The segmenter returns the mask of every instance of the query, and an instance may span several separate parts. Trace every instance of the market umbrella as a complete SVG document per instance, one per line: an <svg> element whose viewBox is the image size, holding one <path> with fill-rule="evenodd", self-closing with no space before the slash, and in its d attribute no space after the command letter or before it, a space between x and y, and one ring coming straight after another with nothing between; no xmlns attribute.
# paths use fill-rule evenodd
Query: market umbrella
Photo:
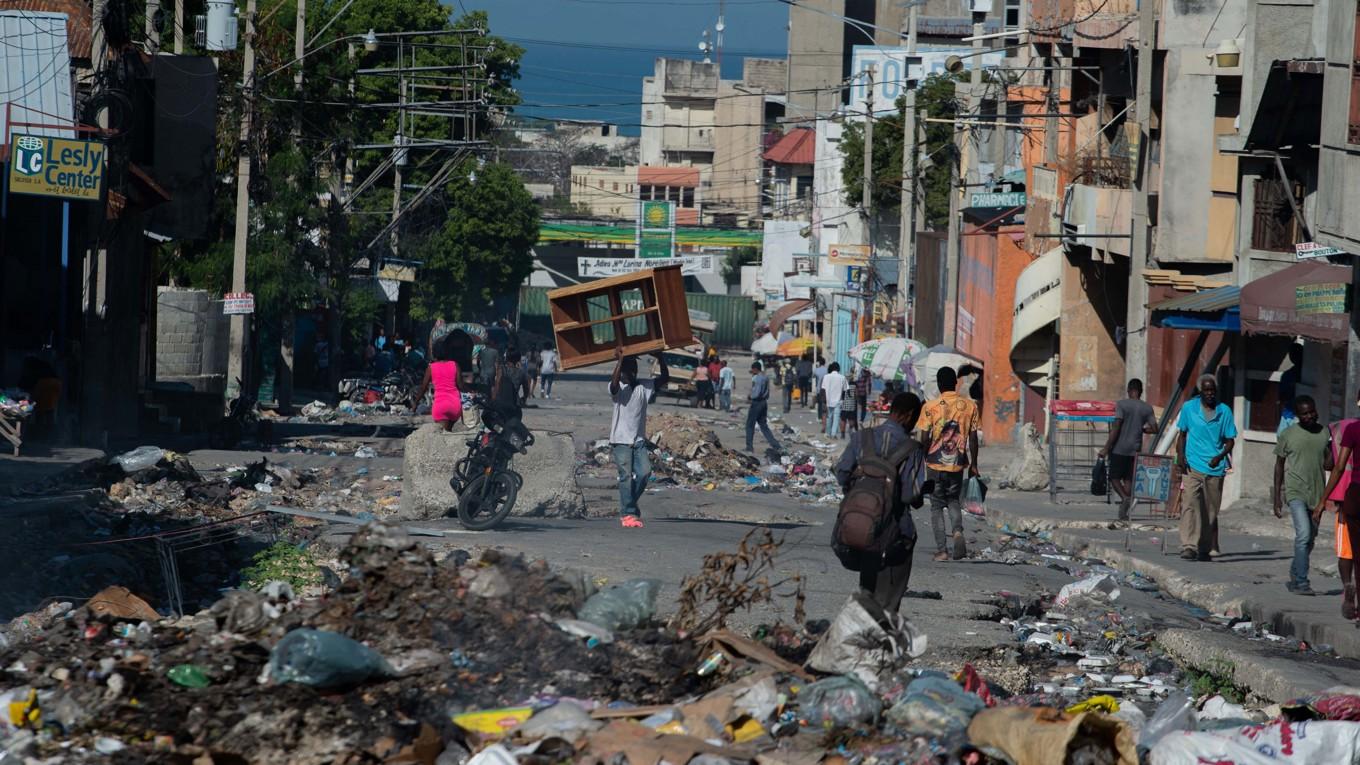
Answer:
<svg viewBox="0 0 1360 765"><path fill-rule="evenodd" d="M758 356L765 355L772 355L776 353L779 343L774 334L766 333L756 340L751 346L752 353Z"/></svg>
<svg viewBox="0 0 1360 765"><path fill-rule="evenodd" d="M803 355L814 348L820 345L814 338L808 337L800 337L787 340L778 344L775 354L782 357L797 357Z"/></svg>
<svg viewBox="0 0 1360 765"><path fill-rule="evenodd" d="M984 363L979 359L947 345L934 345L913 355L911 361L916 377L929 399L939 395L938 387L935 381L938 370L944 367L959 368L967 363L984 369Z"/></svg>
<svg viewBox="0 0 1360 765"><path fill-rule="evenodd" d="M901 382L911 389L917 387L917 380L911 360L914 355L925 350L924 344L918 341L902 337L888 337L860 343L849 350L848 356L862 367L867 368L874 377L890 382Z"/></svg>

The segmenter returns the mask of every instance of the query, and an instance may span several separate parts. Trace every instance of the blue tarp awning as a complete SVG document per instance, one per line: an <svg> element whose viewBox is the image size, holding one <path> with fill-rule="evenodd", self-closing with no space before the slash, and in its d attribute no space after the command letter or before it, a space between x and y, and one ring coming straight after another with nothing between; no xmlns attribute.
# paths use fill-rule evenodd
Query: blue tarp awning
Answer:
<svg viewBox="0 0 1360 765"><path fill-rule="evenodd" d="M1229 285L1181 296L1150 306L1153 326L1171 329L1240 332L1240 286Z"/></svg>

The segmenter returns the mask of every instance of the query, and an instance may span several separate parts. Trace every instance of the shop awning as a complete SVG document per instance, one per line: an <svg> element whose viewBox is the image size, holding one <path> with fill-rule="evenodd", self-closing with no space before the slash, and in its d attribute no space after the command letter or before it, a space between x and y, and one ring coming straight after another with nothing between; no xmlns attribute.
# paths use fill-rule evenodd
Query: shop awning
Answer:
<svg viewBox="0 0 1360 765"><path fill-rule="evenodd" d="M1241 331L1240 308L1241 288L1235 285L1228 285L1181 296L1150 306L1152 318L1151 323L1155 326L1170 329L1203 330L1233 332Z"/></svg>
<svg viewBox="0 0 1360 765"><path fill-rule="evenodd" d="M1241 288L1241 324L1243 333L1291 337L1300 336L1320 342L1338 344L1346 342L1348 337L1348 318L1346 298L1351 280L1351 268L1318 261L1296 263L1266 277L1252 281Z"/></svg>
<svg viewBox="0 0 1360 765"><path fill-rule="evenodd" d="M801 312L813 304L813 300L803 299L797 299L785 303L775 310L769 320L768 325L770 331L776 333L778 332L783 323L795 315Z"/></svg>

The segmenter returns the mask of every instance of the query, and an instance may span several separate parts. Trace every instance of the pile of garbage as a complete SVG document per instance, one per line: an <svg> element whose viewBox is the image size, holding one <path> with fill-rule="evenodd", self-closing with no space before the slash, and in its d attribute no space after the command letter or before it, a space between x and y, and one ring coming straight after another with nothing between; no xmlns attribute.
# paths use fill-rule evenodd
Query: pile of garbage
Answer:
<svg viewBox="0 0 1360 765"><path fill-rule="evenodd" d="M413 414L411 408L399 403L386 403L380 399L370 403L358 403L342 398L334 408L318 399L301 407L298 415L282 419L290 423L328 423L358 420L379 415L405 416Z"/></svg>
<svg viewBox="0 0 1360 765"><path fill-rule="evenodd" d="M346 577L318 598L302 599L281 581L255 591L231 591L207 610L177 619L163 619L133 592L112 587L78 607L60 601L9 626L0 656L0 757L32 762L240 762L534 765L567 761L661 765L814 765L818 763L1082 763L1118 765L1217 762L1352 763L1360 753L1360 696L1340 690L1274 709L1255 712L1216 696L1196 703L1172 686L1158 700L1110 686L1109 692L1067 700L1062 691L1026 693L992 682L976 666L930 667L927 635L854 596L807 655L804 631L777 624L756 641L720 627L685 635L654 622L659 583L640 579L597 590L587 577L489 551L477 560L457 551L441 559L396 527L374 523L358 531L339 558ZM1101 580L1060 594L1068 611L1117 600L1116 588ZM1258 759L1267 743L1285 758ZM1041 640L1024 650L1050 651Z"/></svg>

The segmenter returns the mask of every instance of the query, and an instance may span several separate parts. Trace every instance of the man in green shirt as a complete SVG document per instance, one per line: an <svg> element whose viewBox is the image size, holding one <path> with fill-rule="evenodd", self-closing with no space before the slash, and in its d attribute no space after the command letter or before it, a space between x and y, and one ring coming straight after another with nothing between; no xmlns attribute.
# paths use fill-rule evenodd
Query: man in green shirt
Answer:
<svg viewBox="0 0 1360 765"><path fill-rule="evenodd" d="M1311 510L1323 496L1327 474L1332 466L1329 430L1321 424L1314 400L1310 396L1302 395L1294 399L1293 408L1297 421L1279 434L1274 452L1276 458L1272 496L1274 513L1277 518L1283 518L1282 507L1289 506L1295 534L1293 559L1287 588L1295 594L1314 595L1308 580L1309 559L1318 531L1318 524L1312 519Z"/></svg>

